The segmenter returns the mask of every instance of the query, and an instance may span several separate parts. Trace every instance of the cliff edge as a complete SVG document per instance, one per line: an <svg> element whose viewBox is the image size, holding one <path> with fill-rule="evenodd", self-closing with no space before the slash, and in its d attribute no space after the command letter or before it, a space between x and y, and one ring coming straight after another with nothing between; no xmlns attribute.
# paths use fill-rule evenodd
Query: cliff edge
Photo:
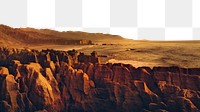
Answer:
<svg viewBox="0 0 200 112"><path fill-rule="evenodd" d="M64 112L91 111L100 112L104 111L107 112L168 112L199 112L200 106L200 68L190 68L168 67L155 67L152 69L148 67L140 67L136 68L128 64L117 63L113 64L109 63L105 64L101 64L96 51L91 53L91 55L86 55L83 53L79 53L75 50L65 51L58 51L50 49L40 51L27 49L16 49L0 48L0 112L14 112L12 111L20 112Z"/></svg>

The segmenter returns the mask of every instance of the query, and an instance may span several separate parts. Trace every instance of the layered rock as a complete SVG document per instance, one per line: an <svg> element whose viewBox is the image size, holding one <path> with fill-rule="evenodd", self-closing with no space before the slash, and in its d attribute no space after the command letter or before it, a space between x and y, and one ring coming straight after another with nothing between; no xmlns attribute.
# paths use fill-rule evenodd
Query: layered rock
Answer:
<svg viewBox="0 0 200 112"><path fill-rule="evenodd" d="M85 55L82 53L78 55L78 52L74 50L68 51L42 50L43 51L29 50L28 49L22 50L1 48L0 51L1 55L0 62L1 67L0 68L0 111L5 112L15 111L20 112L32 112L36 111L41 112L46 111L50 112L85 111L92 111L99 112L103 111L116 112L124 112L159 111L163 112L167 111L174 112L181 111L198 112L200 108L200 85L199 87L200 78L199 74L200 69L196 68L161 67L155 67L152 69L148 67L142 67L136 68L130 65L118 63L114 64L109 63L105 64L100 64L98 56L96 52L92 52L91 55Z"/></svg>

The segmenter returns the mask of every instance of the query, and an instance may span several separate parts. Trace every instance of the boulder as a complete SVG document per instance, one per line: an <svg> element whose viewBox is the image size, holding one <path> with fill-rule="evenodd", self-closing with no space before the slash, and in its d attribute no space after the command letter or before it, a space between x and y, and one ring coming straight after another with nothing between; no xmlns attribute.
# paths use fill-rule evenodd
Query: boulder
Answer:
<svg viewBox="0 0 200 112"><path fill-rule="evenodd" d="M11 109L10 107L11 111L21 111L20 107L19 107L17 99L18 99L18 94L20 94L18 90L19 90L19 86L17 82L14 80L14 76L10 75L6 75L6 76L0 78L2 78L1 81L2 84L1 89L1 99L3 99L8 102L9 102L9 103L11 107ZM7 103L3 102L2 102L3 105ZM5 107L9 107L8 105Z"/></svg>
<svg viewBox="0 0 200 112"><path fill-rule="evenodd" d="M3 75L8 75L9 73L8 69L5 67L0 67L0 74Z"/></svg>

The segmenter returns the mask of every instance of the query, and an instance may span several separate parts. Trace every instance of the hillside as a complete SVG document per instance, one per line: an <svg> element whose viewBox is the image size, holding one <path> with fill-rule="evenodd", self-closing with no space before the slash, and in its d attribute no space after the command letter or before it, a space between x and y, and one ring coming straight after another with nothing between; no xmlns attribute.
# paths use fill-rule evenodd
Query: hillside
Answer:
<svg viewBox="0 0 200 112"><path fill-rule="evenodd" d="M100 33L91 33L76 31L65 31L61 32L53 30L47 29L40 29L40 30L32 28L20 28L20 30L33 35L38 33L41 34L46 35L50 35L56 37L62 38L73 39L88 39L93 41L102 40L109 40L113 39L113 38L118 40L119 39L123 39L122 37L115 35L106 34Z"/></svg>
<svg viewBox="0 0 200 112"><path fill-rule="evenodd" d="M43 29L25 28L12 28L8 26L2 25L0 25L0 41L1 45L30 45L41 44L66 45L71 44L69 45L86 44L91 44L91 41L111 40L113 39L118 40L124 39L122 37L108 34L96 33L77 32L68 31L62 32L52 30L48 29Z"/></svg>

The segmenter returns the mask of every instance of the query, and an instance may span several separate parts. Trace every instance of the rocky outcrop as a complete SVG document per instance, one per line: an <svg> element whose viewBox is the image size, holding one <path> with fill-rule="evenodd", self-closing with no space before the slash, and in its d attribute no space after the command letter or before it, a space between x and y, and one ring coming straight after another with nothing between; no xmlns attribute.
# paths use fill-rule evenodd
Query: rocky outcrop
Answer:
<svg viewBox="0 0 200 112"><path fill-rule="evenodd" d="M114 64L109 63L105 64L100 64L98 56L96 52L91 53L91 55L78 54L76 50L66 51L45 50L39 51L26 49L22 50L2 48L0 50L0 55L5 58L0 58L0 83L0 112L10 112L14 111L21 112L32 112L36 111L41 112L60 112L91 111L100 112L104 111L109 112L149 112L153 111L158 112L180 112L184 111L191 112L198 112L200 108L200 69L196 68L161 67L155 67L152 69L148 67L142 67L136 68L131 65L118 63Z"/></svg>
<svg viewBox="0 0 200 112"><path fill-rule="evenodd" d="M90 54L92 55L85 55L84 53L80 53L80 55L78 57L78 62L84 63L88 63L89 62L94 64L99 63L100 63L100 59L98 57L96 52L94 51Z"/></svg>

